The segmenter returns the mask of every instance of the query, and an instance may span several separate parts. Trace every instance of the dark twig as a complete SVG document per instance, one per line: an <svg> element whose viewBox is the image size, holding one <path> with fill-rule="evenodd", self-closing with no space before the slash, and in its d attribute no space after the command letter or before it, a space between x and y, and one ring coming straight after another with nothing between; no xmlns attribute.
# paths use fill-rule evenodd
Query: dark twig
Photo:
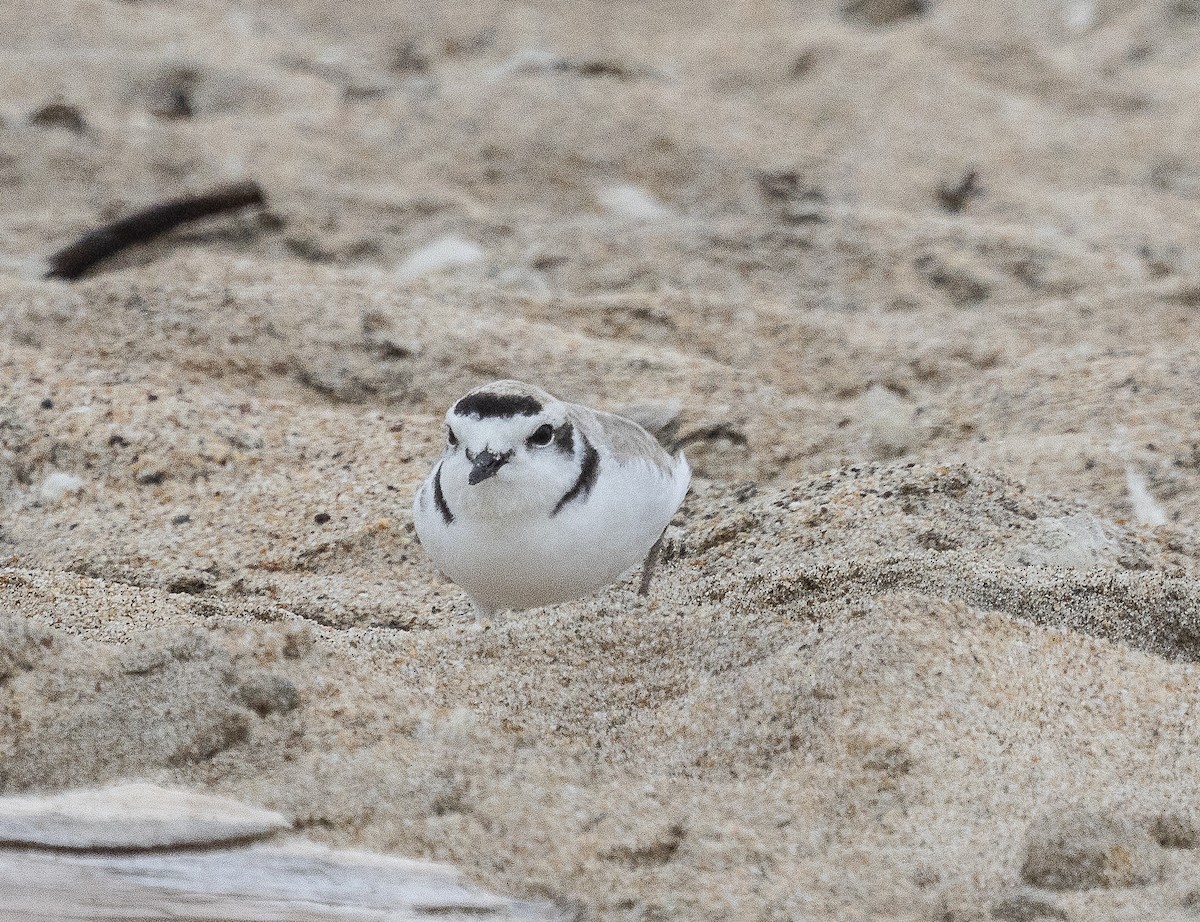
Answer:
<svg viewBox="0 0 1200 922"><path fill-rule="evenodd" d="M97 263L134 244L149 241L183 224L226 212L250 206L262 206L265 202L264 192L256 182L248 181L218 187L206 193L162 202L88 232L66 247L53 254L48 261L47 278L77 279Z"/></svg>
<svg viewBox="0 0 1200 922"><path fill-rule="evenodd" d="M729 424L720 422L693 430L680 436L669 449L672 454L676 453L688 445L698 442L726 440L736 445L744 447L748 445L748 440L746 436Z"/></svg>
<svg viewBox="0 0 1200 922"><path fill-rule="evenodd" d="M956 185L942 185L937 191L937 200L944 209L953 213L961 212L969 200L980 194L981 190L978 184L978 177L976 169L970 169Z"/></svg>

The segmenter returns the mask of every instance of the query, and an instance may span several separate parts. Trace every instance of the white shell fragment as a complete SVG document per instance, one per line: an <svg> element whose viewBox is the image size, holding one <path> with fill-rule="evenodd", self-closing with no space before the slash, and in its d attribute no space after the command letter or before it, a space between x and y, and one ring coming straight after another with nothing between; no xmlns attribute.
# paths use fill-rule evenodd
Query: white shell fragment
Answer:
<svg viewBox="0 0 1200 922"><path fill-rule="evenodd" d="M0 843L82 850L117 849L153 849L187 846L210 846L218 843L260 838L291 827L289 821L281 814L217 796L190 791L168 789L145 783L132 783L96 790L76 790L48 796L17 796L0 798Z"/></svg>

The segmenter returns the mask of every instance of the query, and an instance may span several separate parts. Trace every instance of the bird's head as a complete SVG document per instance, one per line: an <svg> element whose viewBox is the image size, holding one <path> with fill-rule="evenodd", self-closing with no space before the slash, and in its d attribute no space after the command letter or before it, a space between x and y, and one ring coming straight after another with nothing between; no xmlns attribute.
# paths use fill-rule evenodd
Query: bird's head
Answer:
<svg viewBox="0 0 1200 922"><path fill-rule="evenodd" d="M567 413L567 405L541 389L519 382L505 380L478 387L457 401L446 414L446 444L441 477L443 490L454 493L459 503L483 511L489 509L499 512L547 505L578 477L578 438Z"/></svg>

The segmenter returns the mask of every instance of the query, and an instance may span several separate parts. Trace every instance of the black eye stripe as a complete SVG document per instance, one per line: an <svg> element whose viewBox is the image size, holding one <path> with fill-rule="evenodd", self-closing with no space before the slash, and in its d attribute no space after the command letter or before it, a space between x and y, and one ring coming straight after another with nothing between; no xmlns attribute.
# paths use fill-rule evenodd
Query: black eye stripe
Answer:
<svg viewBox="0 0 1200 922"><path fill-rule="evenodd" d="M557 450L562 453L569 455L573 454L574 448L574 432L573 427L570 422L564 422L555 432L554 442Z"/></svg>
<svg viewBox="0 0 1200 922"><path fill-rule="evenodd" d="M447 428L447 441L450 446L457 446L459 442L458 438L454 432L452 428Z"/></svg>

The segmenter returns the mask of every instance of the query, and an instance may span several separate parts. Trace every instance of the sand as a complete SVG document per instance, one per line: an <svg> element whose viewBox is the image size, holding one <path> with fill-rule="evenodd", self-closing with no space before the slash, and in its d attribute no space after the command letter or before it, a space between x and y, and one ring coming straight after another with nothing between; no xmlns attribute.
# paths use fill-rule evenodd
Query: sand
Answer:
<svg viewBox="0 0 1200 922"><path fill-rule="evenodd" d="M171 2L6 3L0 17L0 794L133 779L201 788L280 811L316 841L452 862L477 884L591 920L1195 919L1200 738L1192 717L1200 697L1200 364L1194 344L1200 280L1194 93L1200 14L1191 3L756 2L747 4ZM630 579L585 601L500 618L487 632L472 629L468 599L434 572L412 532L409 499L440 449L439 418L454 397L498 376L528 379L568 399L659 417L696 470L648 599ZM39 279L42 258L95 223L159 199L240 178L262 183L269 208L199 225L127 252L75 284Z"/></svg>

